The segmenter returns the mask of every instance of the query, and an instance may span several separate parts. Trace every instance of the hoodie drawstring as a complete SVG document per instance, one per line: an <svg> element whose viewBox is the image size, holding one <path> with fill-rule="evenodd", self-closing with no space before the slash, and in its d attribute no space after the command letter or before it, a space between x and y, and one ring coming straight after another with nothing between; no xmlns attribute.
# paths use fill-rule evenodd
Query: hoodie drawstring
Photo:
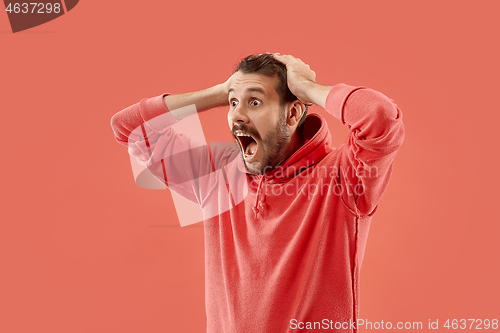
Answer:
<svg viewBox="0 0 500 333"><path fill-rule="evenodd" d="M259 213L260 212L259 207L262 209L266 207L265 206L264 202L259 203L260 196L262 184L263 184L265 176L262 176L261 178L257 189L255 203L253 208L252 206L252 209L255 215L255 218L257 218ZM264 199L265 201L265 196Z"/></svg>

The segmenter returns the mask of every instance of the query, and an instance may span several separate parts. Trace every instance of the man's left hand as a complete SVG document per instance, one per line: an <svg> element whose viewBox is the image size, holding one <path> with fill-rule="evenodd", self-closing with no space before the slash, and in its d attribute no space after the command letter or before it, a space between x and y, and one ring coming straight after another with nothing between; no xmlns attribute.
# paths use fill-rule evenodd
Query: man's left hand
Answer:
<svg viewBox="0 0 500 333"><path fill-rule="evenodd" d="M332 87L316 83L316 73L310 69L310 66L306 64L301 60L290 55L281 55L278 53L272 53L273 57L284 64L287 69L287 83L290 90L301 102L307 105L315 104L324 108L325 106L327 97Z"/></svg>
<svg viewBox="0 0 500 333"><path fill-rule="evenodd" d="M286 65L287 71L287 83L290 90L301 102L307 105L312 105L313 102L310 99L307 94L308 90L308 87L312 84L316 83L316 73L312 70L311 70L309 65L305 64L302 60L294 57L290 55L281 55L278 53L273 53L273 57L279 61Z"/></svg>

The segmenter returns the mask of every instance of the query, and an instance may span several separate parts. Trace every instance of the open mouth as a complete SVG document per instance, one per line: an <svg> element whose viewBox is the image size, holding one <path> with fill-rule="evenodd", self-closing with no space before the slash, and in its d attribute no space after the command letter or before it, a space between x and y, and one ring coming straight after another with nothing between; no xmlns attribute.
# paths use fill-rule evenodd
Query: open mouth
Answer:
<svg viewBox="0 0 500 333"><path fill-rule="evenodd" d="M247 134L238 131L234 133L236 134L235 135L239 140L240 146L243 152L245 160L251 160L256 154L258 146L258 144L255 139L251 136Z"/></svg>

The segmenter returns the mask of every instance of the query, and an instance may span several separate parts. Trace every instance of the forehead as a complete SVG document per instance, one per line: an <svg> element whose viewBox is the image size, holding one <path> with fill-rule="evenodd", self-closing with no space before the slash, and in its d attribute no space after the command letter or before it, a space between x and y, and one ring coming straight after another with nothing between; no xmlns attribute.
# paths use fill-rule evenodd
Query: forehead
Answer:
<svg viewBox="0 0 500 333"><path fill-rule="evenodd" d="M260 89L266 96L271 97L277 95L275 87L277 82L277 76L271 76L255 73L248 73L236 72L233 76L230 83L229 90L229 95L234 94L243 94L251 92L259 92Z"/></svg>

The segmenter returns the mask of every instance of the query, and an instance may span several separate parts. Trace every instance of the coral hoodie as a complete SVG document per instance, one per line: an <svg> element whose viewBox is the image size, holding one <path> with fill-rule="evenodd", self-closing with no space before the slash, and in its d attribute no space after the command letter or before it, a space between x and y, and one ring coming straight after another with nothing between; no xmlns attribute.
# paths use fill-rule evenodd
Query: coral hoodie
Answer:
<svg viewBox="0 0 500 333"><path fill-rule="evenodd" d="M207 329L209 333L242 332L248 333L314 331L356 332L359 301L359 275L372 216L388 184L397 150L403 142L404 134L401 111L394 102L382 94L369 88L341 84L334 85L327 98L325 109L349 128L350 134L344 144L337 148L331 147L331 136L324 118L317 114L308 114L304 126L305 144L278 167L262 175L252 175L243 168L238 146L231 144L194 147L190 139L171 130L171 125L179 121L169 113L163 101L163 95L144 100L115 114L111 122L117 141L129 147L129 153L174 191L199 204L205 216L205 274Z"/></svg>

